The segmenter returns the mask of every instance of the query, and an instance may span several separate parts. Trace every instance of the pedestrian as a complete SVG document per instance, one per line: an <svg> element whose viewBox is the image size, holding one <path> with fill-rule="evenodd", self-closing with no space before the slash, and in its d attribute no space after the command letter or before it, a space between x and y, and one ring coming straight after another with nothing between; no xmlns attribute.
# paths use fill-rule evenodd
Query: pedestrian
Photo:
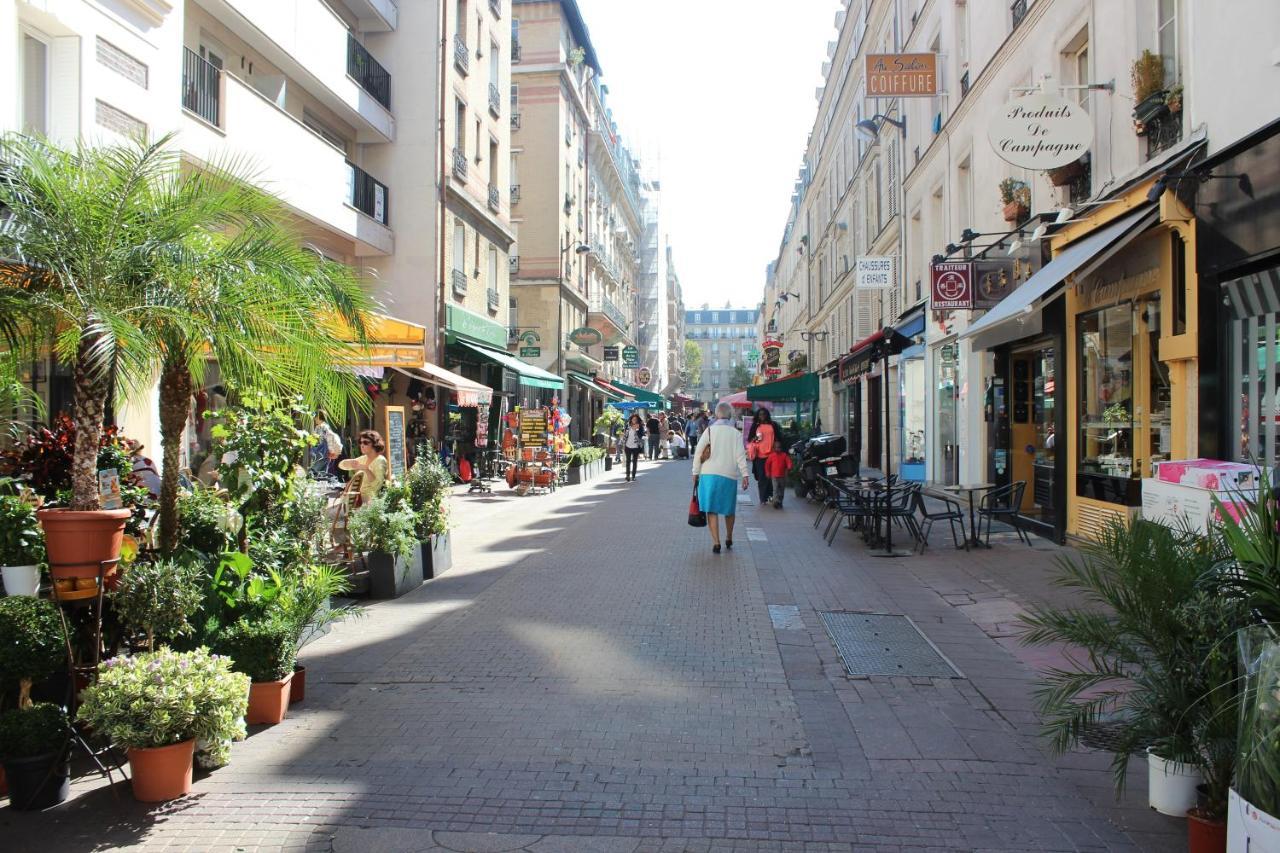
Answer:
<svg viewBox="0 0 1280 853"><path fill-rule="evenodd" d="M715 408L716 420L703 431L693 455L693 480L700 509L708 515L708 526L713 544L713 553L721 553L718 518L723 515L725 521L725 548L732 549L737 500L735 486L739 480L743 491L749 488L749 469L740 432L732 425L733 410L730 404L721 402Z"/></svg>
<svg viewBox="0 0 1280 853"><path fill-rule="evenodd" d="M650 413L645 424L648 438L648 459L652 461L657 459L658 455L659 445L662 433L660 431L661 425L656 415Z"/></svg>
<svg viewBox="0 0 1280 853"><path fill-rule="evenodd" d="M668 423L668 419L664 411L658 414L658 427L660 439L659 458L666 459L669 457L667 438L670 428Z"/></svg>
<svg viewBox="0 0 1280 853"><path fill-rule="evenodd" d="M669 434L668 440L673 458L678 459L684 459L688 458L688 444L683 434L673 429Z"/></svg>
<svg viewBox="0 0 1280 853"><path fill-rule="evenodd" d="M361 477L358 487L359 491L359 505L365 505L379 493L389 476L389 463L386 457L382 455L385 450L385 444L380 434L373 430L365 430L359 433L358 442L362 456L340 461L337 466L341 469L358 473Z"/></svg>
<svg viewBox="0 0 1280 853"><path fill-rule="evenodd" d="M696 412L688 418L685 425L684 432L686 440L689 446L693 446L697 443L700 432L700 427L699 412Z"/></svg>
<svg viewBox="0 0 1280 853"><path fill-rule="evenodd" d="M793 467L793 463L780 429L776 433L773 448L765 462L765 472L772 484L772 505L777 509L782 509L786 478Z"/></svg>
<svg viewBox="0 0 1280 853"><path fill-rule="evenodd" d="M623 446L626 454L625 481L633 481L636 476L638 460L645 446L646 429L639 413L633 412L628 420L623 439Z"/></svg>
<svg viewBox="0 0 1280 853"><path fill-rule="evenodd" d="M753 473L758 485L758 494L761 505L770 502L772 495L772 482L765 470L766 461L772 453L776 440L776 429L772 421L770 411L762 406L754 413L747 437L747 457L751 461Z"/></svg>
<svg viewBox="0 0 1280 853"><path fill-rule="evenodd" d="M337 461L342 451L342 439L338 434L328 423L328 418L326 410L320 409L315 413L313 421L313 432L318 438L316 449L320 457L312 467L313 473L322 473L326 476L336 476L337 468Z"/></svg>

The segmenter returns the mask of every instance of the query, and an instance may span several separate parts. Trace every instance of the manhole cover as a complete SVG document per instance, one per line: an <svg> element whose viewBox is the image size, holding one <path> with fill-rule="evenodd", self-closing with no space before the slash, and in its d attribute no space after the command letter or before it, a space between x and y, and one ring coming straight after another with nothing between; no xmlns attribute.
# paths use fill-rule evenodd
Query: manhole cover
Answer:
<svg viewBox="0 0 1280 853"><path fill-rule="evenodd" d="M826 630L837 649L848 674L852 676L882 675L951 678L964 677L905 616L838 611L820 613Z"/></svg>

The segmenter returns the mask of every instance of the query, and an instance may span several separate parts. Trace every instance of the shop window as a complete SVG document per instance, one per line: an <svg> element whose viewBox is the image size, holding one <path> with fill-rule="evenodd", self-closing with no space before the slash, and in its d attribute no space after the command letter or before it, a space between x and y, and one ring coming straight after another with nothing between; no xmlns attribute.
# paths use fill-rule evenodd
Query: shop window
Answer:
<svg viewBox="0 0 1280 853"><path fill-rule="evenodd" d="M1273 310L1280 301L1280 267L1223 283L1223 299L1229 312L1228 343L1229 368L1225 374L1235 385L1228 388L1231 416L1227 431L1234 429L1238 437L1229 451L1237 461L1274 465L1280 458L1280 377L1280 312Z"/></svg>

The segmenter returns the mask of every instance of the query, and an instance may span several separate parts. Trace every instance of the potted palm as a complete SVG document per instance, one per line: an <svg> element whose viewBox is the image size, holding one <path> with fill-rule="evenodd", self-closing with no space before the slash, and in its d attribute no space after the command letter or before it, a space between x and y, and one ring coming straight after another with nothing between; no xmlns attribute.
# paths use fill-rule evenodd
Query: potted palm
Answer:
<svg viewBox="0 0 1280 853"><path fill-rule="evenodd" d="M418 520L414 512L394 489L388 488L350 515L348 531L353 547L362 554L369 573L369 590L372 598L395 598L417 587L422 581L421 561L416 528Z"/></svg>
<svg viewBox="0 0 1280 853"><path fill-rule="evenodd" d="M68 797L70 788L69 743L69 725L62 707L52 703L36 703L24 708L10 709L0 716L0 758L9 787L9 803L16 810L30 810L46 808L62 802Z"/></svg>
<svg viewBox="0 0 1280 853"><path fill-rule="evenodd" d="M297 655L297 640L296 627L278 611L262 617L244 617L221 630L216 643L218 650L232 658L234 670L249 676L252 683L249 688L246 721L250 724L277 724L284 719L289 703L290 687Z"/></svg>
<svg viewBox="0 0 1280 853"><path fill-rule="evenodd" d="M350 591L350 580L337 567L318 563L301 569L297 580L283 596L281 605L285 618L293 625L296 645L299 650L309 641L326 630L328 625L362 613L361 609L351 606L334 607L331 603L332 598ZM305 699L306 667L295 661L290 688L289 705L297 704Z"/></svg>
<svg viewBox="0 0 1280 853"><path fill-rule="evenodd" d="M97 680L84 690L78 718L115 745L128 751L134 797L143 802L161 802L185 795L191 788L195 742L198 738L217 743L230 741L238 729L238 719L245 714L248 697L248 677L232 670L230 659L199 649L188 653L164 649L131 657L113 657L100 665Z"/></svg>
<svg viewBox="0 0 1280 853"><path fill-rule="evenodd" d="M33 506L16 495L0 495L0 563L5 593L10 596L36 596L40 582L40 565L45 559L43 535Z"/></svg>

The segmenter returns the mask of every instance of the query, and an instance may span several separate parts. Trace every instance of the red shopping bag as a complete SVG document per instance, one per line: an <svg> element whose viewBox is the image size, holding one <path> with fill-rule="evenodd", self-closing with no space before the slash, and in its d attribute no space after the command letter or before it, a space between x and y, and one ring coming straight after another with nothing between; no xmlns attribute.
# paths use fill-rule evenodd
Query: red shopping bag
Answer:
<svg viewBox="0 0 1280 853"><path fill-rule="evenodd" d="M690 501L688 516L688 524L693 527L705 527L707 523L706 513L700 510L696 489Z"/></svg>

